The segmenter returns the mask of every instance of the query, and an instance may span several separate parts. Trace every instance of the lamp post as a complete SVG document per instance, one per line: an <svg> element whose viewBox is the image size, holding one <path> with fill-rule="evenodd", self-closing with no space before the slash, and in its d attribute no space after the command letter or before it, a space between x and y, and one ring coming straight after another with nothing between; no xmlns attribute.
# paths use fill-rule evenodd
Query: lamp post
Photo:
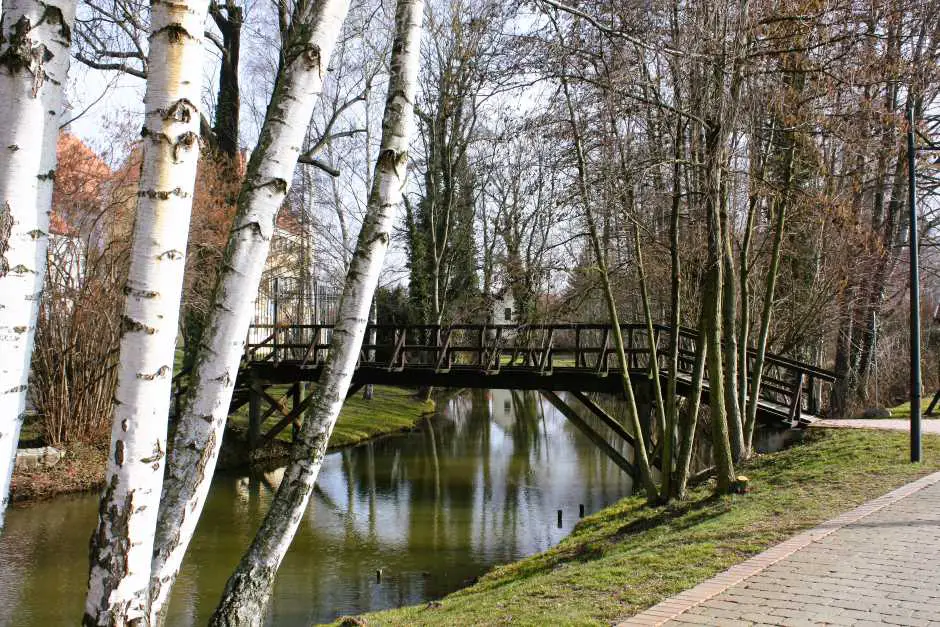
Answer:
<svg viewBox="0 0 940 627"><path fill-rule="evenodd" d="M908 202L910 217L910 336L911 341L910 362L911 387L910 444L911 462L916 463L922 461L921 420L921 373L920 362L921 348L920 325L919 256L919 238L916 187L916 159L919 151L940 151L940 146L921 133L919 137L927 143L917 146L915 139L916 130L913 105L909 102L906 109L907 124ZM928 410L928 416L940 398L940 390L938 390ZM928 115L921 119L936 123L937 117Z"/></svg>
<svg viewBox="0 0 940 627"><path fill-rule="evenodd" d="M920 288L918 248L918 219L916 201L916 155L914 117L913 105L909 103L907 107L908 193L908 204L910 215L909 226L910 270L910 425L910 458L912 463L919 463L922 459L921 424L921 389L920 350L921 346L920 329Z"/></svg>

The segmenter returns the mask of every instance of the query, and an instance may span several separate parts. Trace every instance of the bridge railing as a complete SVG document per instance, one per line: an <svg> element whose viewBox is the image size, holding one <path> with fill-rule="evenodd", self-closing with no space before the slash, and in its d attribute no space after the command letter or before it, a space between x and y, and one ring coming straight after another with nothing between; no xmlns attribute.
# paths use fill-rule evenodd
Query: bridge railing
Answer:
<svg viewBox="0 0 940 627"><path fill-rule="evenodd" d="M430 369L440 372L457 368L497 373L504 369L525 369L547 374L560 370L590 371L602 376L620 370L611 324L560 324L500 325L458 324L448 326L426 325L369 325L360 356L360 366L391 370ZM818 414L822 385L835 381L835 373L777 355L769 354L765 356L760 396L762 401L777 405L795 419L802 413ZM264 343L247 343L246 352L250 361L287 362L309 367L321 366L327 357L333 325L253 325L254 335L266 337ZM650 339L646 324L621 324L628 370L649 372L651 368ZM679 375L690 379L699 337L694 329L682 327L679 331ZM664 325L655 325L652 332L660 373L666 372L671 328ZM748 350L748 372L754 367L756 353Z"/></svg>

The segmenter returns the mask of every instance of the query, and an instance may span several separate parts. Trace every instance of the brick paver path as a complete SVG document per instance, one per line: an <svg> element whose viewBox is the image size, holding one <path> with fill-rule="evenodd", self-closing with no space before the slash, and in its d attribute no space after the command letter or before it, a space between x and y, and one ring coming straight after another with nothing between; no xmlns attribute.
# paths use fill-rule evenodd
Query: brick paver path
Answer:
<svg viewBox="0 0 940 627"><path fill-rule="evenodd" d="M623 625L666 625L670 627L760 625L891 625L940 626L940 473L935 473L883 496L837 518L786 541L700 585L666 601L626 621Z"/></svg>

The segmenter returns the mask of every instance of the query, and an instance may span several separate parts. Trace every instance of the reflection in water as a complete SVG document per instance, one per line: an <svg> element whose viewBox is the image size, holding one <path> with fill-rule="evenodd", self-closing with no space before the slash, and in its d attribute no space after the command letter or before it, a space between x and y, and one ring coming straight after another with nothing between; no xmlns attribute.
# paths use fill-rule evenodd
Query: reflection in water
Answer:
<svg viewBox="0 0 940 627"><path fill-rule="evenodd" d="M423 423L414 433L369 443L327 456L304 521L279 573L267 622L278 625L307 625L343 615L425 601L451 592L494 566L549 548L571 531L581 503L591 513L631 492L631 480L549 404L535 394L495 390L463 394L449 401L439 416ZM87 569L87 539L94 526L97 496L70 497L11 511L0 544L0 625L52 625L76 623L81 613ZM173 595L168 625L205 625L227 578L258 527L283 473L281 469L247 476L218 475ZM565 511L563 528L556 527L557 509Z"/></svg>

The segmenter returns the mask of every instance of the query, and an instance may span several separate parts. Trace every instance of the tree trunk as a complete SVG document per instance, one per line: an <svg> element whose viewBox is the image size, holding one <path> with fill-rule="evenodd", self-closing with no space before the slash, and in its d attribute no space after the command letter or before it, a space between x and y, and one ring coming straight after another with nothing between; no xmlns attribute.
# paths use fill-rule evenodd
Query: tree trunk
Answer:
<svg viewBox="0 0 940 627"><path fill-rule="evenodd" d="M709 393L709 411L718 493L728 492L735 479L725 400L725 379L722 343L723 333L722 305L724 278L723 273L723 256L726 236L720 216L721 175L725 160L724 137L719 124L713 123L706 133L706 172L705 203L708 241L705 283L702 296L704 312L702 329L707 335L707 362Z"/></svg>
<svg viewBox="0 0 940 627"><path fill-rule="evenodd" d="M0 155L0 256L0 374L0 531L3 526L3 519L25 406L27 385L42 290L45 279L49 223L59 121L63 106L63 90L69 65L69 47L75 11L75 0L4 0L0 29Z"/></svg>
<svg viewBox="0 0 940 627"><path fill-rule="evenodd" d="M696 348L690 390L686 411L679 426L679 453L676 462L676 475L674 484L674 497L681 499L685 497L689 477L699 410L700 408L706 358L707 333L704 321L706 313L706 307L702 305L699 316L699 333Z"/></svg>
<svg viewBox="0 0 940 627"><path fill-rule="evenodd" d="M85 625L118 625L146 623L151 556L162 484L170 394L188 231L183 225L189 224L198 157L203 48L202 43L208 0L196 0L190 3L152 3L149 73L146 91L142 165L123 317L117 389L115 394L109 463L96 531L91 539L89 585L84 618Z"/></svg>
<svg viewBox="0 0 940 627"><path fill-rule="evenodd" d="M777 204L774 235L770 266L767 272L764 299L762 308L759 333L754 362L750 375L749 396L745 426L745 441L748 451L752 448L763 368L765 359L777 277L779 273L781 251L785 222L785 216L787 207L792 166L793 150L791 145L786 155L784 199Z"/></svg>
<svg viewBox="0 0 940 627"><path fill-rule="evenodd" d="M732 247L731 224L727 214L727 191L723 187L721 203L721 211L725 237L723 242L722 263L723 267L722 300L723 331L724 393L725 410L728 418L729 436L734 461L739 463L746 455L742 412L738 397L739 385L747 385L739 382L738 346L737 341L737 285Z"/></svg>
<svg viewBox="0 0 940 627"><path fill-rule="evenodd" d="M276 573L306 509L333 428L343 403L357 362L369 315L369 310L389 243L392 228L402 197L408 157L407 151L413 128L414 103L418 73L423 0L398 0L396 14L396 34L393 46L381 148L377 161L367 212L348 273L329 355L313 405L313 414L304 421L299 440L292 448L291 460L268 513L251 545L228 582L219 605L210 621L211 625L260 625Z"/></svg>
<svg viewBox="0 0 940 627"><path fill-rule="evenodd" d="M239 195L237 212L213 298L213 307L198 350L188 392L171 447L153 554L151 589L151 621L156 623L168 600L170 591L201 512L215 468L244 343L254 310L254 303L274 229L277 213L287 194L310 117L321 89L331 52L348 10L349 0L332 0L316 4L316 9L296 10L292 32L306 35L305 40L284 42L285 54L258 143L248 165L246 177Z"/></svg>
<svg viewBox="0 0 940 627"><path fill-rule="evenodd" d="M681 262L679 254L679 236L681 197L681 180L680 161L683 155L684 129L682 118L677 118L676 122L673 169L673 183L670 224L670 342L669 346L665 417L666 431L664 435L661 471L662 475L661 494L662 498L667 500L673 497L675 492L673 483L676 436L679 422L678 417L679 404L677 394L681 312Z"/></svg>
<svg viewBox="0 0 940 627"><path fill-rule="evenodd" d="M744 416L746 456L751 456L750 439L747 435L746 422L747 402L749 385L749 376L748 349L750 334L750 303L751 299L750 290L750 253L757 211L757 198L753 193L749 199L748 213L739 262L739 278L741 305L741 312L737 346L738 376L740 382L738 386L738 407Z"/></svg>
<svg viewBox="0 0 940 627"><path fill-rule="evenodd" d="M658 490L653 478L638 412L636 400L630 376L629 365L625 352L624 342L615 300L610 282L606 257L591 204L591 199L588 187L588 175L577 118L566 79L561 79L576 155L580 195L589 232L589 239L594 252L612 329L614 344L622 374L621 381L624 395L627 402L627 414L634 437L635 463L646 492L647 500L653 502L658 500Z"/></svg>
<svg viewBox="0 0 940 627"><path fill-rule="evenodd" d="M648 339L648 347L650 358L649 376L652 382L657 423L657 427L662 447L666 446L662 438L671 439L667 435L664 403L658 361L657 338L655 331L642 255L642 248L638 224L634 223L634 242L639 286L641 291L641 297Z"/></svg>
<svg viewBox="0 0 940 627"><path fill-rule="evenodd" d="M213 130L219 150L233 160L238 155L239 139L240 96L239 85L240 40L243 21L243 9L235 4L233 0L229 0L224 6L224 16L222 6L214 6L210 9L211 15L222 35L223 50L219 76L218 96Z"/></svg>

